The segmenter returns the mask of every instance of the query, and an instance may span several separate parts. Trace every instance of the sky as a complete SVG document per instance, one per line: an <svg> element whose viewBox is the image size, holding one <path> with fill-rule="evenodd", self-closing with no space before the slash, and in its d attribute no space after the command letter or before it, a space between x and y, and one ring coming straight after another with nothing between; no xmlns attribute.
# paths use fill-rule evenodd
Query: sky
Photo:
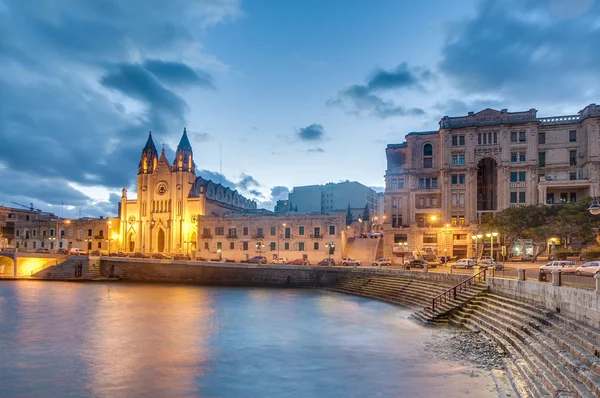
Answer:
<svg viewBox="0 0 600 398"><path fill-rule="evenodd" d="M351 180L382 189L384 182L386 144L402 142L410 131L436 130L442 116L459 116L489 108L516 111L538 109L538 116L573 115L590 103L600 102L600 1L590 0L425 0L421 1L381 0L0 0L0 205L25 204L66 217L115 216L122 187L135 193L138 162L150 130L159 151L163 146L171 162L184 127L188 131L198 175L220 181L269 209L293 187Z"/></svg>

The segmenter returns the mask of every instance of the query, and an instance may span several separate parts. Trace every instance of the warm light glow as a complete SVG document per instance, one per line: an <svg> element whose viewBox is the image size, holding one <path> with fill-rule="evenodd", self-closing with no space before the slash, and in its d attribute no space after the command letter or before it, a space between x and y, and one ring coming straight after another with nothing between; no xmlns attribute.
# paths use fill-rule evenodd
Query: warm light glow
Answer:
<svg viewBox="0 0 600 398"><path fill-rule="evenodd" d="M497 232L493 232L490 234L494 237L497 237L498 235L498 233Z"/></svg>
<svg viewBox="0 0 600 398"><path fill-rule="evenodd" d="M284 223L282 225L283 227L287 227L285 226L288 224Z"/></svg>
<svg viewBox="0 0 600 398"><path fill-rule="evenodd" d="M221 249L217 249L217 253L221 253Z"/></svg>
<svg viewBox="0 0 600 398"><path fill-rule="evenodd" d="M472 235L472 239L475 240L477 239L477 236L476 235Z"/></svg>
<svg viewBox="0 0 600 398"><path fill-rule="evenodd" d="M489 237L493 236L489 233L486 233L485 236L489 238Z"/></svg>
<svg viewBox="0 0 600 398"><path fill-rule="evenodd" d="M479 234L475 236L478 236L476 237L480 239L483 237L481 236L483 235Z"/></svg>
<svg viewBox="0 0 600 398"><path fill-rule="evenodd" d="M447 228L451 227L450 226L450 224L446 223L445 226Z"/></svg>
<svg viewBox="0 0 600 398"><path fill-rule="evenodd" d="M70 224L71 222L71 220L65 220L66 225L67 224Z"/></svg>
<svg viewBox="0 0 600 398"><path fill-rule="evenodd" d="M431 217L431 221L436 221L437 220L437 216L433 215Z"/></svg>
<svg viewBox="0 0 600 398"><path fill-rule="evenodd" d="M119 234L115 233L112 234L112 239L114 240L118 240L119 236Z"/></svg>

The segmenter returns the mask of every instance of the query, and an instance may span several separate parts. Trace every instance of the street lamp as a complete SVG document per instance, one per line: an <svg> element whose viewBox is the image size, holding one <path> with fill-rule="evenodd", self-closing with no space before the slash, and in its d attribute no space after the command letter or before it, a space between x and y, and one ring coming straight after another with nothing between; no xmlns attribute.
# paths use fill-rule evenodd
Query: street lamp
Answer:
<svg viewBox="0 0 600 398"><path fill-rule="evenodd" d="M588 209L587 209L592 215L596 215L600 214L600 204L598 200L599 199L594 199L592 203Z"/></svg>
<svg viewBox="0 0 600 398"><path fill-rule="evenodd" d="M280 257L280 235L281 237L279 226L278 227L278 233L277 250L278 252L277 255L278 260ZM286 223L284 223L280 225L284 227L286 227Z"/></svg>
<svg viewBox="0 0 600 398"><path fill-rule="evenodd" d="M330 263L330 257L332 253L335 249L335 243L334 242L330 242L325 244L325 245L328 249L328 267Z"/></svg>
<svg viewBox="0 0 600 398"><path fill-rule="evenodd" d="M405 253L407 252L407 247L408 243L405 241L403 242L398 242L399 247L403 248L402 249L400 252L401 258L401 265L405 265L404 264Z"/></svg>
<svg viewBox="0 0 600 398"><path fill-rule="evenodd" d="M480 234L475 234L477 235L472 235L472 239L474 240L476 244L475 253L475 259L477 259L479 255L478 246L478 241L484 236Z"/></svg>
<svg viewBox="0 0 600 398"><path fill-rule="evenodd" d="M263 254L262 253L262 248L264 248L264 244L261 242L257 242L256 244L256 248L259 255Z"/></svg>
<svg viewBox="0 0 600 398"><path fill-rule="evenodd" d="M495 257L493 253L493 241L496 236L498 236L498 234L497 232L494 232L490 233L486 233L485 236L489 238L490 238L490 257L493 259L491 260L495 260Z"/></svg>
<svg viewBox="0 0 600 398"><path fill-rule="evenodd" d="M222 254L220 253L222 253L221 249L217 249L217 253L219 254L219 262L220 262L222 258Z"/></svg>

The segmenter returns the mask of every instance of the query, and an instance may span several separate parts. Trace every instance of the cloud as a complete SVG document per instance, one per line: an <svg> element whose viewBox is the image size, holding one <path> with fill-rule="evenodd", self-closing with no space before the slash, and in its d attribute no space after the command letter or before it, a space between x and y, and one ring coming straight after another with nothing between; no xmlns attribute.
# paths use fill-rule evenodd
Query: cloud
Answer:
<svg viewBox="0 0 600 398"><path fill-rule="evenodd" d="M143 67L154 75L158 79L166 84L185 85L195 84L209 88L214 88L214 82L212 76L205 71L201 70L195 70L183 63L177 62L158 60L146 60L143 65Z"/></svg>
<svg viewBox="0 0 600 398"><path fill-rule="evenodd" d="M207 142L212 140L213 136L210 134L206 132L196 132L189 129L187 129L187 133L191 141L200 142Z"/></svg>
<svg viewBox="0 0 600 398"><path fill-rule="evenodd" d="M565 101L570 100L591 102L600 95L600 77L597 72L600 56L597 47L600 37L597 18L600 13L600 3L589 0L576 0L567 2L539 0L509 0L501 2L484 0L473 17L456 25L443 47L440 71L450 78L463 92L473 94L492 94L531 103ZM573 87L586 87L583 91Z"/></svg>
<svg viewBox="0 0 600 398"><path fill-rule="evenodd" d="M204 169L196 170L196 174L206 180L210 180L216 184L221 183L223 186L228 187L233 190L237 189L237 184L228 179L220 173Z"/></svg>
<svg viewBox="0 0 600 398"><path fill-rule="evenodd" d="M241 180L236 184L239 189L250 192L250 188L256 187L260 187L260 185L252 176L242 173L240 177L241 177Z"/></svg>
<svg viewBox="0 0 600 398"><path fill-rule="evenodd" d="M319 147L315 148L311 148L305 151L308 153L325 153L325 150Z"/></svg>
<svg viewBox="0 0 600 398"><path fill-rule="evenodd" d="M297 138L303 141L322 141L324 137L325 131L323 126L319 124L314 123L306 127L301 128L296 131Z"/></svg>
<svg viewBox="0 0 600 398"><path fill-rule="evenodd" d="M424 68L411 68L404 62L394 69L389 71L378 69L373 72L365 85L355 84L341 89L335 97L327 101L327 105L344 109L350 114L375 117L383 119L398 116L418 116L426 113L422 108L409 108L395 104L393 100L381 98L381 92L403 89L424 89L424 83L434 79L434 73Z"/></svg>
<svg viewBox="0 0 600 398"><path fill-rule="evenodd" d="M283 199L287 198L289 194L289 188L288 188L284 186L275 186L271 188L271 196L272 198ZM284 198L281 197L284 196Z"/></svg>

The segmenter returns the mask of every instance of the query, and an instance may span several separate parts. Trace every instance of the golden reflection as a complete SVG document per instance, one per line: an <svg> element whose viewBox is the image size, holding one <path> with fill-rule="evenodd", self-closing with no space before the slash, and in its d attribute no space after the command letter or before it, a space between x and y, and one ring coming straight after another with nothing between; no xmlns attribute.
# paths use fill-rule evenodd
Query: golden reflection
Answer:
<svg viewBox="0 0 600 398"><path fill-rule="evenodd" d="M106 291L93 314L93 324L87 334L96 341L85 354L86 360L90 362L90 374L94 391L99 396L118 396L118 386L133 385L138 396L169 396L168 392L177 391L177 396L191 395L197 389L196 380L204 373L207 361L210 357L210 341L213 331L213 321L214 304L206 289L174 286L138 285L105 285Z"/></svg>

